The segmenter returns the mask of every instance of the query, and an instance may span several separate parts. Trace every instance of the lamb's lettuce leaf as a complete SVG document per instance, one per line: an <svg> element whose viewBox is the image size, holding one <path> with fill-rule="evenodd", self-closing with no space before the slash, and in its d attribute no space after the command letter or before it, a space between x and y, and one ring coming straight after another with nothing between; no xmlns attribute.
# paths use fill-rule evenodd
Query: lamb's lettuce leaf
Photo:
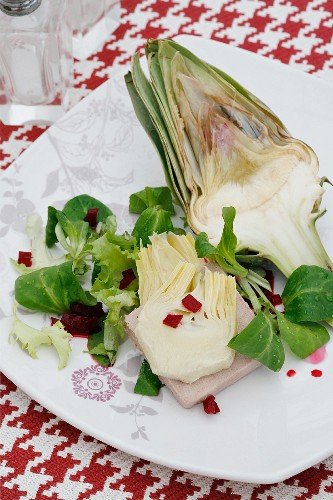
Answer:
<svg viewBox="0 0 333 500"><path fill-rule="evenodd" d="M238 263L235 255L237 243L237 238L233 231L233 223L235 218L236 212L234 207L223 207L222 212L222 216L224 220L224 225L221 238L216 248L211 244L209 243L207 234L203 232L198 235L195 242L195 246L199 257L206 257L210 260L215 262L226 272L241 277L247 276L248 270Z"/></svg>
<svg viewBox="0 0 333 500"><path fill-rule="evenodd" d="M319 321L332 320L333 316L333 272L314 265L308 266L302 265L293 272L288 279L282 295L282 298L285 309L286 318L291 321L297 323L309 321Z"/></svg>
<svg viewBox="0 0 333 500"><path fill-rule="evenodd" d="M108 217L112 215L112 210L99 200L92 197L86 194L82 194L75 197L71 199L64 205L63 212L68 219L73 220L83 220L85 217L89 209L98 208L97 223L101 222L105 222Z"/></svg>
<svg viewBox="0 0 333 500"><path fill-rule="evenodd" d="M82 287L79 280L72 270L72 262L69 261L59 265L40 269L29 274L18 277L15 282L15 298L20 305L34 311L62 314L69 311L71 302L80 302L86 305L95 305L97 301L90 293L85 291Z"/></svg>
<svg viewBox="0 0 333 500"><path fill-rule="evenodd" d="M287 320L284 315L280 313L277 317L280 335L283 340L287 343L291 351L297 356L302 359L307 357L328 342L331 337L325 327L319 323L311 322L296 324Z"/></svg>
<svg viewBox="0 0 333 500"><path fill-rule="evenodd" d="M79 221L83 222L89 209L98 208L97 222L105 223L108 217L113 215L111 210L102 202L86 194L82 194L71 199L64 205L63 211L56 210L53 206L48 206L48 218L46 228L46 243L48 247L53 246L59 239L59 235L57 234L56 227L59 222L62 229L68 237L69 235L66 229L66 219L75 222Z"/></svg>
<svg viewBox="0 0 333 500"><path fill-rule="evenodd" d="M136 384L134 388L134 393L143 395L148 396L157 396L162 385L162 384L158 376L153 373L148 362L145 359L142 363L139 374Z"/></svg>
<svg viewBox="0 0 333 500"><path fill-rule="evenodd" d="M132 232L132 235L135 236L138 245L142 244L143 246L147 246L150 242L149 237L154 233L160 234L174 230L173 222L172 221L170 212L161 208L155 207L147 208L142 212L135 225Z"/></svg>
<svg viewBox="0 0 333 500"><path fill-rule="evenodd" d="M242 354L258 361L274 371L279 371L283 365L285 358L285 354L282 342L277 335L277 323L273 316L266 312L259 312L249 324L237 335L230 340L229 346Z"/></svg>
<svg viewBox="0 0 333 500"><path fill-rule="evenodd" d="M167 211L173 215L175 212L174 205L173 205L171 192L169 188L164 186L165 187L154 187L156 188L147 187L143 190L135 193L130 196L129 205L129 212L141 214L145 209L150 208L161 208Z"/></svg>

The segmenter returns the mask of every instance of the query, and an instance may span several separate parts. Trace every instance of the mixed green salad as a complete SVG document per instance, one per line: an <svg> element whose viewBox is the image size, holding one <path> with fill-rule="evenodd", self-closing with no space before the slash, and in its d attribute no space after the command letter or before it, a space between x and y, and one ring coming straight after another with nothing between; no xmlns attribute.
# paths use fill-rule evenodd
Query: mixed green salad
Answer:
<svg viewBox="0 0 333 500"><path fill-rule="evenodd" d="M136 262L141 247L150 245L150 235L168 232L184 234L185 230L174 225L175 211L170 191L168 187L146 188L130 197L129 212L140 214L131 233L117 233L116 217L103 203L87 195L80 195L68 201L62 211L49 206L46 230L42 229L41 217L34 215L27 218L27 232L31 242L30 262L12 261L20 275L15 281L15 317L11 334L31 356L37 357L37 348L43 344L53 346L59 354L59 368L66 366L71 351L70 342L72 335L88 335L88 352L102 366L112 366L115 362L119 345L124 336L124 316L139 305ZM277 295L272 294L265 267L246 263L243 253L236 254L237 240L233 230L233 222L236 214L234 207L225 207L221 215L224 220L224 228L217 247L210 244L205 233L201 233L196 237L195 245L198 256L217 264L227 273L236 276L238 291L257 314L250 324L230 341L229 346L241 353L260 362L275 371L281 370L285 359L284 342L296 356L303 359L329 341L329 334L322 321L333 319L333 273L320 267L303 265L296 269L288 279L282 295L284 314L274 306ZM158 379L151 371L148 362L144 361L139 376L135 392L151 395L157 394L161 384ZM17 305L33 311L50 314L50 324L39 330L30 327L17 317ZM51 252L54 247L62 248L62 255L54 258Z"/></svg>
<svg viewBox="0 0 333 500"><path fill-rule="evenodd" d="M157 149L169 187L147 187L129 198L129 211L139 215L131 233L118 234L115 216L105 204L85 194L72 198L61 211L49 206L46 230L42 226L42 218L35 214L27 219L27 233L31 241L31 252L21 252L14 265L20 274L15 283L14 325L11 334L34 358L39 345L50 344L59 352L59 368L66 366L70 352L70 336L82 333L88 335L88 352L102 365L111 367L115 362L119 345L124 336L124 316L139 306L137 262L141 248L151 244L150 237L155 233L183 234L185 229L175 226L175 202L184 210L184 227L196 233L195 248L198 256L216 264L225 272L236 277L238 293L252 306L255 316L246 328L230 340L229 347L278 372L284 364L286 344L295 356L304 359L329 341L329 335L324 322L333 324L333 264L320 239L314 223L326 212L320 206L326 179L318 176L318 160L312 149L300 140L293 138L281 121L265 104L222 71L206 63L172 40L149 40L146 46L149 78L143 73L137 53L133 58L131 71L124 77L137 117ZM36 331L17 317L17 305L52 315L52 324ZM144 361L135 391L146 394L157 394L161 383ZM272 292L269 266L273 264L288 278L281 297ZM51 252L54 247L62 248L62 255L55 258ZM279 301L283 303L284 312L278 307Z"/></svg>

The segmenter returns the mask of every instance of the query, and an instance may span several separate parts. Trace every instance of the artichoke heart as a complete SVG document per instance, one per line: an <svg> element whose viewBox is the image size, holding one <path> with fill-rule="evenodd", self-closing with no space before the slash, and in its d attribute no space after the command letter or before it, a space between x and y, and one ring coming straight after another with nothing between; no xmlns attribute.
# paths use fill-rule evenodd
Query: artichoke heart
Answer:
<svg viewBox="0 0 333 500"><path fill-rule="evenodd" d="M140 313L135 331L136 337L152 370L156 375L191 383L200 378L230 367L234 359L235 351L228 347L228 343L236 333L236 289L235 278L218 272L212 272L207 268L201 273L196 265L188 262L179 262L171 274L155 292L146 301ZM202 304L201 309L195 313L189 311L182 305L182 301L189 292ZM182 315L182 321L176 329L162 323L164 319L169 313Z"/></svg>
<svg viewBox="0 0 333 500"><path fill-rule="evenodd" d="M204 260L197 257L194 240L193 236L189 232L185 235L179 235L169 232L161 235L156 233L150 237L151 244L146 247L142 247L139 253L137 264L137 268L139 279L139 288L138 292L141 305L146 303L150 296L155 293L171 274L179 262L188 262L194 265L198 272L204 264Z"/></svg>
<svg viewBox="0 0 333 500"><path fill-rule="evenodd" d="M189 225L195 233L206 232L212 245L218 244L223 227L221 212L223 207L234 206L236 210L234 230L237 237L237 252L249 250L271 261L288 277L300 264L317 265L332 269L333 265L321 242L315 226L316 219L324 213L319 207L323 193L322 180L318 175L318 160L312 149L300 140L293 138L277 116L263 103L222 71L204 62L182 46L171 40L149 40L146 48L150 81L141 70L138 54L134 56L131 71L125 78L134 107L139 119L157 148L165 171L167 181L184 208Z"/></svg>

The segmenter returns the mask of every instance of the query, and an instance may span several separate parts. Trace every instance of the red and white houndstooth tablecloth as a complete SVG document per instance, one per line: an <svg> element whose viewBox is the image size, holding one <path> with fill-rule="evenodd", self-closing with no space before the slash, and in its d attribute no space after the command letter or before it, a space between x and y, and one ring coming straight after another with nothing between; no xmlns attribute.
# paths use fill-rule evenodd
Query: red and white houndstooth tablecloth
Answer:
<svg viewBox="0 0 333 500"><path fill-rule="evenodd" d="M1 387L1 438L2 444L0 462L1 486L0 496L3 500L30 499L97 500L112 499L206 499L278 499L333 499L333 457L281 483L273 485L255 485L202 477L159 466L131 456L91 438L58 418L32 400L3 376ZM82 97L108 79L112 68L129 62L131 55L151 37L171 37L177 34L194 34L222 41L276 59L333 83L333 0L157 0L131 1L123 0L122 24L100 51L85 61L75 63L75 85L78 96ZM44 132L45 127L29 126L4 126L0 121L0 166L3 171L34 141Z"/></svg>

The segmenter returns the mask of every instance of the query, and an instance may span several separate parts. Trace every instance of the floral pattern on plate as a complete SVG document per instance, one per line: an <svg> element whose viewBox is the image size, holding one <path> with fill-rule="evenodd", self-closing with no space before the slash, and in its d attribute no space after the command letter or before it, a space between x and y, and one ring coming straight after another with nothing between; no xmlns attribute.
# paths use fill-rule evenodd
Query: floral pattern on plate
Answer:
<svg viewBox="0 0 333 500"><path fill-rule="evenodd" d="M109 401L115 394L122 384L122 382L119 377L106 367L104 367L97 365L91 365L91 366L74 371L72 375L73 390L76 395L83 398L103 402Z"/></svg>

